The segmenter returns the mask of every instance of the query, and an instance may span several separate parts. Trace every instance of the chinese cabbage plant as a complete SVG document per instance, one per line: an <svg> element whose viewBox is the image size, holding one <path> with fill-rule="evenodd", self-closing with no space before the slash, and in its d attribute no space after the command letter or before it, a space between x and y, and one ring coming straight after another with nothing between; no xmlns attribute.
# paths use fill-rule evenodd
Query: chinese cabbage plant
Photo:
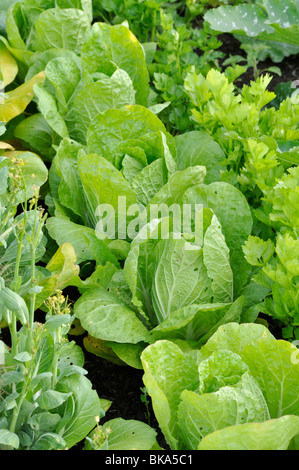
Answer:
<svg viewBox="0 0 299 470"><path fill-rule="evenodd" d="M298 368L297 349L287 341L276 340L265 326L254 324L237 324L233 322L220 327L200 350L193 350L166 340L161 340L147 347L141 355L144 372L143 380L152 399L153 406L157 420L170 448L174 450L250 450L282 450L298 448L299 421L299 402L296 392L298 380Z"/></svg>
<svg viewBox="0 0 299 470"><path fill-rule="evenodd" d="M109 349L112 360L115 354L124 361L140 368L139 358L140 352L146 344L164 338L183 341L191 347L196 347L206 341L220 324L230 321L242 322L255 320L259 311L259 304L268 292L268 287L260 286L252 295L251 269L244 257L242 246L251 231L252 223L250 210L244 197L238 190L228 183L197 184L197 191L195 194L192 185L183 187L182 176L178 171L154 197L152 201L167 202L168 198L175 201L181 190L181 200L195 201L203 208L196 215L203 224L203 233L195 227L195 231L178 233L174 231L175 219L170 217L152 220L143 226L136 237L132 241L122 269L117 269L114 274L106 265L107 277L104 288L99 287L86 291L75 304L75 315L98 346L97 354L101 355L101 347L105 347L103 353L109 357ZM236 222L231 224L232 211ZM235 214L235 207L239 208L239 213ZM173 184L177 175L177 185Z"/></svg>

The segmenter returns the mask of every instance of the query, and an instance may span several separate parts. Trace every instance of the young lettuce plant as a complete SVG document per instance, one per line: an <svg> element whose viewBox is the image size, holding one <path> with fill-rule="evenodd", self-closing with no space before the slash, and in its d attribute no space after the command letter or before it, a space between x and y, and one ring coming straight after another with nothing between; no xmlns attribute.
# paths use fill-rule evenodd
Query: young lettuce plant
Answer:
<svg viewBox="0 0 299 470"><path fill-rule="evenodd" d="M144 371L143 381L152 400L154 412L168 444L172 450L285 450L298 448L299 420L299 398L294 394L298 381L298 349L286 341L276 340L264 325L244 323L240 325L233 322L220 327L202 348L196 351L181 347L168 340L160 340L146 348L141 355L141 359Z"/></svg>

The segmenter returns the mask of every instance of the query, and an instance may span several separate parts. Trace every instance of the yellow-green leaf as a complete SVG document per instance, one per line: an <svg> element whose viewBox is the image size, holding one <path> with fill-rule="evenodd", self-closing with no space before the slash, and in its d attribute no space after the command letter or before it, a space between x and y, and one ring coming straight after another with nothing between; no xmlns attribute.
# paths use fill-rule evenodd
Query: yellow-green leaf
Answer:
<svg viewBox="0 0 299 470"><path fill-rule="evenodd" d="M5 99L3 104L0 104L0 120L4 122L8 122L17 116L21 114L32 100L34 96L33 88L35 84L40 83L44 83L45 79L45 72L40 72L29 80L14 90L7 93L8 97Z"/></svg>
<svg viewBox="0 0 299 470"><path fill-rule="evenodd" d="M0 151L3 150L11 150L13 151L14 149L10 144L2 141L0 143Z"/></svg>
<svg viewBox="0 0 299 470"><path fill-rule="evenodd" d="M43 290L37 295L35 308L41 307L42 303L57 290L62 290L73 283L79 277L79 267L76 263L77 259L73 246L68 243L63 243L58 249L45 268L51 273L51 276L40 281L39 286L43 287Z"/></svg>
<svg viewBox="0 0 299 470"><path fill-rule="evenodd" d="M17 63L14 58L10 53L2 42L0 42L0 69L2 76L2 80L4 87L5 87L11 83L15 78L18 72L18 67Z"/></svg>

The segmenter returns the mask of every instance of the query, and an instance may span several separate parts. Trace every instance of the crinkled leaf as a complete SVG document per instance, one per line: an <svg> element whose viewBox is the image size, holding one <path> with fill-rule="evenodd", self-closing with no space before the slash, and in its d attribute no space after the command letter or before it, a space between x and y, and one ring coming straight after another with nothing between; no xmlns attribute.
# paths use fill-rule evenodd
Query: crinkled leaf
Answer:
<svg viewBox="0 0 299 470"><path fill-rule="evenodd" d="M117 109L125 105L131 105L135 104L135 92L130 78L124 70L117 69L111 77L103 78L84 87L80 92L76 94L66 118L67 125L69 129L70 137L85 144L87 131L94 118L99 114L111 108Z"/></svg>
<svg viewBox="0 0 299 470"><path fill-rule="evenodd" d="M144 107L139 105L128 105L116 110L111 108L95 117L90 126L87 133L87 143L89 151L96 153L105 158L114 164L119 165L119 161L125 156L125 145L134 139L141 139L148 134L161 131L166 135L166 130L162 121L150 111Z"/></svg>
<svg viewBox="0 0 299 470"><path fill-rule="evenodd" d="M219 429L225 428L237 424L243 424L247 422L254 422L263 421L269 418L268 410L263 396L259 388L252 377L246 371L238 383L233 386L223 386L219 391L200 395L194 392L185 390L182 394L178 412L179 425L181 429L181 437L185 444L187 449L197 449L200 440L205 436ZM225 367L225 356L222 359Z"/></svg>

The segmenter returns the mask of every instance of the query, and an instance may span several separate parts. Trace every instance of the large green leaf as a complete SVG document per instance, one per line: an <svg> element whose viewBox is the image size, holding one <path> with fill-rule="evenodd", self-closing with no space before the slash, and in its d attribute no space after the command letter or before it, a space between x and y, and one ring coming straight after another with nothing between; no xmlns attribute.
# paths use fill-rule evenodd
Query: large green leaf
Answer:
<svg viewBox="0 0 299 470"><path fill-rule="evenodd" d="M248 366L251 373L255 379L264 395L272 418L278 418L281 416L290 414L299 415L299 402L295 384L298 382L298 377L299 365L296 359L297 350L291 343L281 340L276 340L264 326L256 324L243 324L239 325L232 323L220 327L218 330L202 349L200 352L203 357L207 357L214 351L224 349L228 349L239 354Z"/></svg>
<svg viewBox="0 0 299 470"><path fill-rule="evenodd" d="M177 155L176 159L177 163L177 169L182 170L190 166L196 166L200 165L206 167L206 172L205 183L208 184L216 181L220 181L221 169L225 169L220 165L225 156L223 151L219 145L208 133L201 131L192 131L176 136L175 139L177 151Z"/></svg>
<svg viewBox="0 0 299 470"><path fill-rule="evenodd" d="M205 167L201 166L192 166L180 171L178 171L171 175L168 181L153 197L148 204L154 205L166 204L169 208L174 203L180 204L186 191L195 187L195 188L203 182L205 177L206 173Z"/></svg>
<svg viewBox="0 0 299 470"><path fill-rule="evenodd" d="M199 443L198 450L287 450L291 440L294 437L299 433L299 416L285 416L278 419L269 420L262 423L254 423L240 424L222 429L208 435Z"/></svg>
<svg viewBox="0 0 299 470"><path fill-rule="evenodd" d="M59 382L59 391L68 390L72 394L62 407L58 408L62 418L58 424L56 432L60 434L67 443L68 448L70 448L83 439L95 426L95 418L101 415L102 409L101 402L96 391L92 389L92 384L86 377L81 374L73 374L73 375L65 377Z"/></svg>
<svg viewBox="0 0 299 470"><path fill-rule="evenodd" d="M138 202L146 206L152 198L161 188L167 181L165 173L163 167L163 159L157 159L150 164L144 168L133 178L132 182L132 186L135 192Z"/></svg>
<svg viewBox="0 0 299 470"><path fill-rule="evenodd" d="M164 125L160 119L150 111L144 107L139 105L128 105L118 109L110 109L102 113L95 117L90 126L87 133L87 143L89 151L104 157L118 167L119 163L128 151L125 149L132 146L132 140L137 147L137 139L141 140L138 146L142 146L142 140L147 134L159 132L166 134L166 130ZM174 139L169 136L170 140Z"/></svg>
<svg viewBox="0 0 299 470"><path fill-rule="evenodd" d="M142 341L148 342L148 331L134 311L129 308L121 299L102 288L96 288L89 291L82 295L75 305L75 316L79 319L82 326L94 337L104 340L113 341L121 343L131 343L135 344Z"/></svg>
<svg viewBox="0 0 299 470"><path fill-rule="evenodd" d="M37 399L37 403L41 409L50 410L54 409L58 407L64 403L71 395L71 392L65 393L53 390L45 390L43 391L42 391Z"/></svg>
<svg viewBox="0 0 299 470"><path fill-rule="evenodd" d="M211 286L213 291L213 302L231 302L233 299L233 273L230 265L229 250L227 246L217 217L213 215L210 226L207 229L204 236L203 255L204 263L207 269L207 273L212 282Z"/></svg>
<svg viewBox="0 0 299 470"><path fill-rule="evenodd" d="M261 339L274 338L267 328L261 324L253 323L247 323L239 324L235 322L231 322L221 326L220 327L200 350L201 354L204 358L208 357L215 351L225 349L229 350L238 354L240 354L246 344L249 344L255 340Z"/></svg>
<svg viewBox="0 0 299 470"><path fill-rule="evenodd" d="M6 429L0 429L0 447L5 446L14 447L12 448L18 449L19 445L19 439L18 435Z"/></svg>
<svg viewBox="0 0 299 470"><path fill-rule="evenodd" d="M194 303L210 303L212 294L211 285L203 260L203 254L202 249L188 249L188 245L184 239L160 240L152 256L154 257L151 287L151 293L154 311L157 319L159 323L167 318L172 311Z"/></svg>
<svg viewBox="0 0 299 470"><path fill-rule="evenodd" d="M110 342L110 341L106 343L108 347L112 349L112 350L122 362L122 366L124 363L136 369L142 369L142 366L140 358L142 352L148 345L148 343L142 342L135 344L124 343Z"/></svg>
<svg viewBox="0 0 299 470"><path fill-rule="evenodd" d="M151 324L156 326L157 322L153 310L150 292L150 284L151 274L150 270L151 258L151 252L157 243L156 239L150 237L151 231L147 239L140 239L140 233L132 242L130 251L125 262L123 273L124 278L132 294L132 302L147 315Z"/></svg>
<svg viewBox="0 0 299 470"><path fill-rule="evenodd" d="M78 262L79 263L86 260L91 260L95 258L90 248L86 236L89 234L94 235L94 229L87 227L74 223L67 219L63 219L59 217L50 217L47 221L46 226L50 236L56 241L59 246L65 243L71 243L75 250ZM101 243L100 239L98 243Z"/></svg>
<svg viewBox="0 0 299 470"><path fill-rule="evenodd" d="M293 359L296 352L295 346L288 342L282 340L268 339L266 340L257 340L245 346L240 353L241 357L249 367L251 373L255 378L261 389L267 402L270 412L271 418L278 418L285 415L299 415L299 397L297 392L299 384L299 365L298 361Z"/></svg>
<svg viewBox="0 0 299 470"><path fill-rule="evenodd" d="M6 20L6 31L10 46L15 49L20 49L24 51L26 50L26 45L24 40L21 35L21 32L24 27L24 18L22 14L22 7L21 2L18 1L10 6L7 11Z"/></svg>
<svg viewBox="0 0 299 470"><path fill-rule="evenodd" d="M74 51L58 48L50 48L42 52L38 52L34 53L30 62L30 66L26 75L26 82L33 77L33 76L42 71L45 71L47 64L53 59L60 58L64 58L68 61L76 61L79 66L80 62L80 59ZM44 85L48 87L48 84Z"/></svg>
<svg viewBox="0 0 299 470"><path fill-rule="evenodd" d="M58 8L53 8L48 10L44 10L38 17L35 23L35 36L33 46L34 50L39 51L44 51L51 48L59 48L68 49L79 53L82 45L90 28L90 20L82 10L71 8L62 9Z"/></svg>
<svg viewBox="0 0 299 470"><path fill-rule="evenodd" d="M65 138L69 137L68 130L65 122L63 117L58 108L58 105L53 95L44 87L39 84L34 86L34 91L36 96L38 100L38 106L39 110L48 124L61 138Z"/></svg>
<svg viewBox="0 0 299 470"><path fill-rule="evenodd" d="M95 220L95 214L91 212L88 203L86 199L81 180L78 167L78 156L79 152L83 147L75 141L67 138L65 138L60 143L53 161L56 173L60 180L58 190L59 202L74 213L80 216L83 222L87 225L92 225Z"/></svg>
<svg viewBox="0 0 299 470"><path fill-rule="evenodd" d="M100 427L100 432L107 433L107 438L106 449L110 451L121 450L127 451L130 450L150 450L156 443L156 431L143 422L134 420L126 420L121 418L117 418L108 421L104 425ZM91 439L97 436L97 430L94 430L89 436ZM89 446L85 446L85 450L88 450Z"/></svg>
<svg viewBox="0 0 299 470"><path fill-rule="evenodd" d="M116 215L119 211L119 206L121 203L120 197L125 198L127 206L128 207L132 204L136 203L136 198L132 189L121 173L106 159L96 154L90 154L88 155L83 152L78 155L78 166L80 177L86 200L87 200L90 213L94 214L94 218L96 221L96 212L99 205L104 204L109 204L115 211Z"/></svg>
<svg viewBox="0 0 299 470"><path fill-rule="evenodd" d="M82 48L82 60L83 68L90 73L97 72L103 63L110 61L114 62L118 67L126 71L132 80L136 94L136 103L146 106L148 105L149 87L149 77L146 64L144 52L141 45L131 31L125 25L117 25L113 26L103 23L95 23L92 27L91 31Z"/></svg>
<svg viewBox="0 0 299 470"><path fill-rule="evenodd" d="M60 112L64 115L67 111L76 89L81 79L81 69L75 58L71 57L61 56L52 59L47 65L45 69L46 76L47 78L54 88L57 102L58 102Z"/></svg>
<svg viewBox="0 0 299 470"><path fill-rule="evenodd" d="M52 149L53 137L52 129L44 118L41 113L37 113L24 119L18 124L16 126L14 130L14 134L16 138L26 143L30 147L26 147L33 151L37 152L47 160L51 160L54 150Z"/></svg>
<svg viewBox="0 0 299 470"><path fill-rule="evenodd" d="M258 5L255 5L241 4L243 5L231 6L220 6L219 8L208 11L204 16L205 20L209 22L212 28L218 31L225 32L238 31L238 32L242 31L250 36L257 36L264 32L272 33L270 32L274 30L268 25L264 23L267 19L267 13Z"/></svg>
<svg viewBox="0 0 299 470"><path fill-rule="evenodd" d="M69 129L70 136L74 139L85 144L87 131L94 118L99 114L111 108L117 109L125 105L131 105L135 104L135 92L130 78L124 70L117 69L111 77L103 78L84 87L80 92L76 94L66 118L67 125Z"/></svg>
<svg viewBox="0 0 299 470"><path fill-rule="evenodd" d="M240 321L240 316L242 309L243 299L239 298L232 304L222 304L218 303L206 304L199 304L195 303L171 312L168 317L151 331L151 335L154 340L163 339L183 339L197 341L197 346L205 343L208 339L220 326L229 322L236 322Z"/></svg>

